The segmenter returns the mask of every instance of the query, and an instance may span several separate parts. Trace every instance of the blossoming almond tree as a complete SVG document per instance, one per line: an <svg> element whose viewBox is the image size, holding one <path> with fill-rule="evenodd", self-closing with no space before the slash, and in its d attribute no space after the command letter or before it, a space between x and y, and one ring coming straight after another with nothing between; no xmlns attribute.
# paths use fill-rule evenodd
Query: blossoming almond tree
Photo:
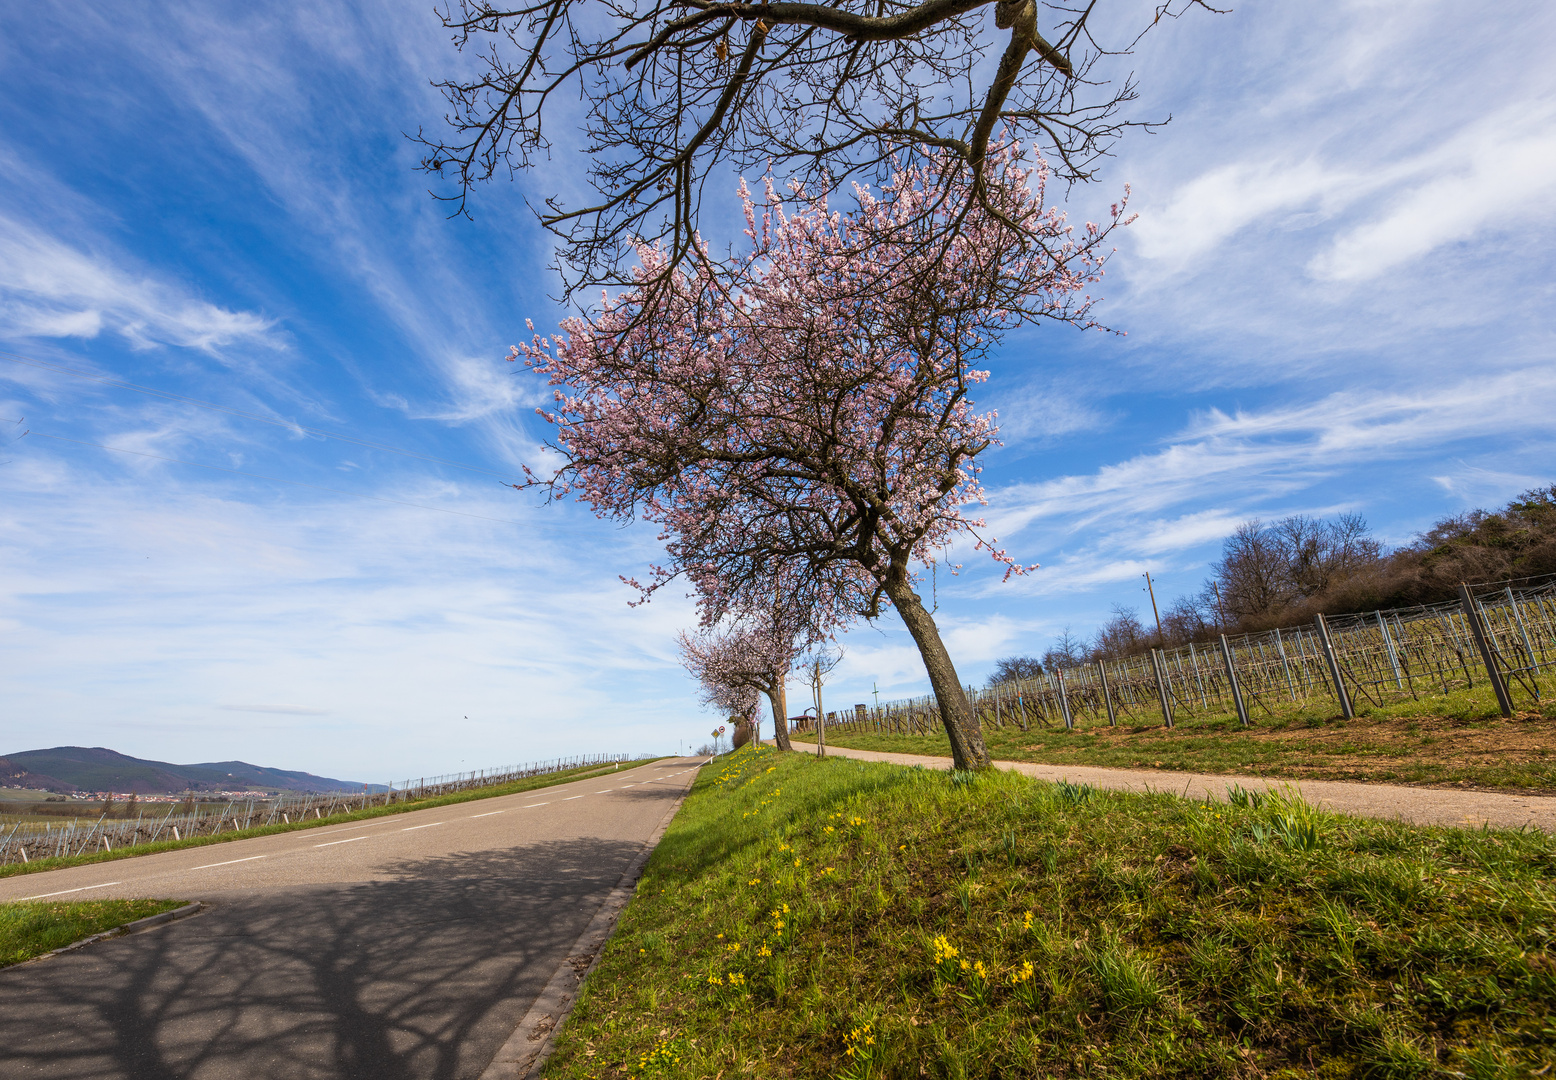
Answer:
<svg viewBox="0 0 1556 1080"><path fill-rule="evenodd" d="M768 698L773 718L774 739L780 751L791 750L787 726L786 680L799 650L795 637L761 626L737 625L724 631L704 630L696 633L682 632L678 637L683 666L704 686L705 699L722 708L726 700L736 700L759 692Z"/></svg>
<svg viewBox="0 0 1556 1080"><path fill-rule="evenodd" d="M1103 242L1123 211L1076 234L1058 211L1041 205L1045 169L1024 166L1019 146L996 148L986 188L950 187L934 166L899 170L882 193L856 187L856 207L843 214L797 187L791 214L770 187L760 203L741 185L751 247L727 273L674 270L669 291L662 286L663 250L639 248L643 281L656 281L651 318L641 318L644 290L605 298L595 318L569 318L555 339L539 337L512 352L554 386L554 407L539 413L554 425L560 463L548 476L530 475L552 497L578 496L608 518L642 517L659 524L669 557L639 589L644 597L683 574L695 586L706 622L762 608L775 576L793 582L798 602L815 606L818 626L895 607L920 650L959 769L988 763L979 724L929 611L914 590L918 572L954 542L968 539L1012 573L1025 573L962 508L985 502L976 461L997 440L994 416L976 411L969 392L988 375L974 366L1012 325L1042 317L1090 327L1091 298L1082 291L1102 274ZM925 234L946 235L945 217L961 217L959 229L941 246L923 244ZM745 282L737 294L722 283Z"/></svg>

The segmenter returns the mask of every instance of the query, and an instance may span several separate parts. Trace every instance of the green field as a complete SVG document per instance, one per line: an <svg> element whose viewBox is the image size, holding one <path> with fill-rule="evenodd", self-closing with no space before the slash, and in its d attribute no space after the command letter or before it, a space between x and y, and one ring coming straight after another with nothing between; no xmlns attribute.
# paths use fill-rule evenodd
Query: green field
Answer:
<svg viewBox="0 0 1556 1080"><path fill-rule="evenodd" d="M37 901L0 904L0 967L23 962L95 934L183 905L183 900L94 900L73 902Z"/></svg>
<svg viewBox="0 0 1556 1080"><path fill-rule="evenodd" d="M975 776L762 750L743 750L708 767L656 851L545 1070L547 1077L1388 1077L1549 1075L1556 1063L1556 840L1543 833L1437 829L1327 815L1290 798L1244 796L1218 804L1049 784L1002 771Z"/></svg>
<svg viewBox="0 0 1556 1080"><path fill-rule="evenodd" d="M993 759L1118 768L1155 768L1239 775L1478 787L1539 793L1556 791L1556 702L1519 712L1513 720L1503 719L1484 690L1422 696L1422 700L1365 709L1349 721L1327 709L1300 706L1257 715L1251 728L1242 729L1233 714L1179 715L1174 729L1165 729L1159 713L1121 717L1117 728L1087 718L1073 730L1034 724L1027 732L1014 725L982 727ZM828 744L861 749L950 756L949 743L936 717L931 735L866 732L844 725L828 729ZM795 740L813 742L811 734Z"/></svg>

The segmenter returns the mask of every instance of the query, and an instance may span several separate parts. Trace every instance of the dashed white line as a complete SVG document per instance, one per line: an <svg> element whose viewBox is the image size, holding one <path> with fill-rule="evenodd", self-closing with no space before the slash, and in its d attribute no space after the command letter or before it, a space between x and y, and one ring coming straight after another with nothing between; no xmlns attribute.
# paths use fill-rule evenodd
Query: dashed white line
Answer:
<svg viewBox="0 0 1556 1080"><path fill-rule="evenodd" d="M73 893L122 884L119 880L96 885L64 890L43 894L19 898L21 900L32 900Z"/></svg>
<svg viewBox="0 0 1556 1080"><path fill-rule="evenodd" d="M327 846L333 846L354 841L369 838L365 836L359 836L343 840L313 845L317 848L321 848Z"/></svg>
<svg viewBox="0 0 1556 1080"><path fill-rule="evenodd" d="M432 822L416 826L406 827L400 831L413 831L443 824L444 822Z"/></svg>
<svg viewBox="0 0 1556 1080"><path fill-rule="evenodd" d="M532 808L540 806L549 805L549 801L542 802L529 804L522 808Z"/></svg>
<svg viewBox="0 0 1556 1080"><path fill-rule="evenodd" d="M199 866L192 868L194 870L210 868L257 860L268 857L267 855L257 855L255 856Z"/></svg>
<svg viewBox="0 0 1556 1080"><path fill-rule="evenodd" d="M562 801L570 801L581 798L586 797L585 795L579 795L566 798Z"/></svg>
<svg viewBox="0 0 1556 1080"><path fill-rule="evenodd" d="M386 817L380 820L361 823L353 823L337 828L326 830L316 835L332 835L337 834L342 831L356 831L362 828L373 827L377 825L389 823L391 819Z"/></svg>
<svg viewBox="0 0 1556 1080"><path fill-rule="evenodd" d="M594 793L608 793L616 789L601 789L600 791Z"/></svg>
<svg viewBox="0 0 1556 1080"><path fill-rule="evenodd" d="M480 818L488 816L494 816L494 815L503 813L506 811L500 810L474 815L472 815L472 819L476 818Z"/></svg>

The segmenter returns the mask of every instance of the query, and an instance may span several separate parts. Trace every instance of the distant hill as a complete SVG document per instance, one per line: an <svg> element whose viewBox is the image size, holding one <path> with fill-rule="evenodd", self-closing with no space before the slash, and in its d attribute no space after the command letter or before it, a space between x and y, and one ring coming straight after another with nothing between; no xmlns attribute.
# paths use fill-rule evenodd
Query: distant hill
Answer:
<svg viewBox="0 0 1556 1080"><path fill-rule="evenodd" d="M0 784L9 787L26 787L66 793L73 791L110 791L149 794L245 789L311 792L363 790L364 785L379 791L383 786L317 776L306 772L268 768L237 761L182 765L136 758L104 748L60 747L9 754L0 759Z"/></svg>

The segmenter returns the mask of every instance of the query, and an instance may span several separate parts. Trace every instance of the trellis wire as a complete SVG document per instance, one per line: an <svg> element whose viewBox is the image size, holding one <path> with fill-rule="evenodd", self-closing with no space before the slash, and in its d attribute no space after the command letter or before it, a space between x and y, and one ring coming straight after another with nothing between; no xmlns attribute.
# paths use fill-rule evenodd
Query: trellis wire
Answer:
<svg viewBox="0 0 1556 1080"><path fill-rule="evenodd" d="M1540 578L1469 586L1459 601L1317 619L1313 625L1282 628L1124 658L1080 662L1057 673L967 691L981 723L998 728L1017 726L1026 731L1029 711L1045 722L1111 724L1119 717L1137 723L1173 723L1174 718L1235 713L1244 725L1276 714L1276 705L1331 704L1347 716L1363 703L1379 707L1433 693L1490 686L1506 715L1522 703L1538 703L1550 687L1556 644L1556 574ZM942 731L937 700L932 694L829 715L828 722L842 731L932 735Z"/></svg>

